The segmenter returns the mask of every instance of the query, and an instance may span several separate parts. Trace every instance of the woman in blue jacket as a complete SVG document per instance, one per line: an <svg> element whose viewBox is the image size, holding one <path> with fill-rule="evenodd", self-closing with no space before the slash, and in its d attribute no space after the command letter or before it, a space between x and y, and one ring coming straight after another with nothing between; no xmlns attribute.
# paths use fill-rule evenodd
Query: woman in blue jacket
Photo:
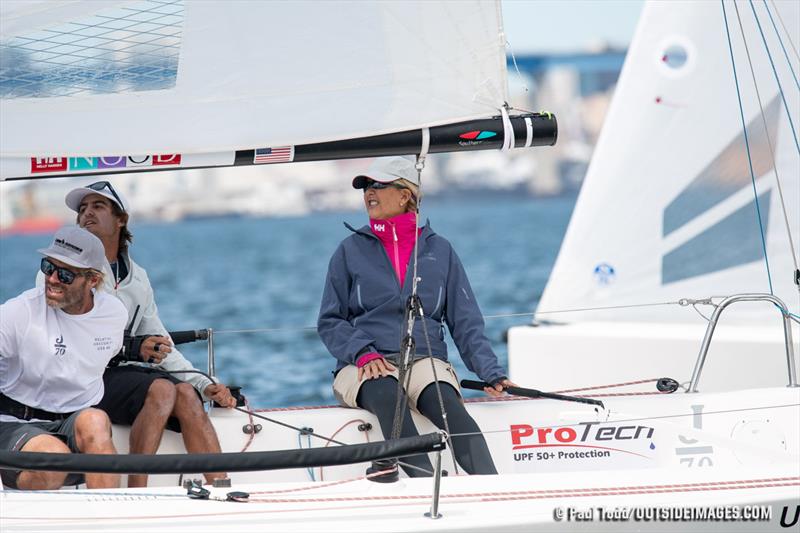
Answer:
<svg viewBox="0 0 800 533"><path fill-rule="evenodd" d="M357 230L345 224L354 233L342 242L331 258L318 319L318 332L330 352L337 360L333 392L343 405L367 409L378 417L384 437L389 438L395 410L398 373L396 367L403 335L405 306L412 291L414 233L418 236L417 287L425 317L417 320L414 327L416 354L406 391L409 406L430 419L438 428L446 429L434 381L438 381L452 439L453 452L460 466L470 474L495 474L496 470L484 438L473 418L467 413L459 393L458 379L448 360L443 328L446 322L466 367L492 386L484 389L491 396L501 396L503 387L511 384L484 334L484 322L461 262L447 240L433 232L429 224L419 229L416 223L416 205L418 198L417 173L413 161L404 157L377 158L366 175L354 177L353 188L364 190L364 201L371 223ZM433 469L426 455L403 459L413 467L404 469L409 476L427 475ZM413 436L417 433L406 407L401 436Z"/></svg>

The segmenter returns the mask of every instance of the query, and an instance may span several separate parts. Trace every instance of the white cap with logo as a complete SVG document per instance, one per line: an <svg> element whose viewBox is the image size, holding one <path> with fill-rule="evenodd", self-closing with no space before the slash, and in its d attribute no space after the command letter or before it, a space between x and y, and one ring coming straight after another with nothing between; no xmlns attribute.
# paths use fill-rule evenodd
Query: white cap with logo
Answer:
<svg viewBox="0 0 800 533"><path fill-rule="evenodd" d="M376 158L370 166L367 172L361 175L357 175L352 182L353 189L363 189L369 182L369 180L385 183L389 183L400 179L404 179L419 187L418 177L418 173L415 166L415 161L408 157L394 156L388 157Z"/></svg>
<svg viewBox="0 0 800 533"><path fill-rule="evenodd" d="M79 212L81 203L84 197L90 194L97 194L108 199L119 207L124 212L128 212L128 203L122 195L114 189L110 182L106 181L99 181L83 187L75 188L66 195L65 200L66 205L75 212Z"/></svg>
<svg viewBox="0 0 800 533"><path fill-rule="evenodd" d="M41 254L78 268L92 269L102 272L104 266L107 262L103 243L100 239L88 231L77 226L70 225L60 229L55 233L53 241L49 247L37 250Z"/></svg>

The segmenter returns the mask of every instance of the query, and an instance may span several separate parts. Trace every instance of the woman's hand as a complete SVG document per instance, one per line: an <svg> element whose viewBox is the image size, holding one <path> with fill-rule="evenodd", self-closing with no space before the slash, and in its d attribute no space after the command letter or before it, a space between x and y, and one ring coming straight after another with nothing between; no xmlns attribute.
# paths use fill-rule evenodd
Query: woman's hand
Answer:
<svg viewBox="0 0 800 533"><path fill-rule="evenodd" d="M390 362L381 357L370 361L358 369L358 380L367 379L375 379L388 376L396 369Z"/></svg>
<svg viewBox="0 0 800 533"><path fill-rule="evenodd" d="M517 387L518 385L508 379L504 379L495 383L493 387L484 387L484 391L490 396L495 397L499 397L506 393L503 392L505 388L510 386Z"/></svg>

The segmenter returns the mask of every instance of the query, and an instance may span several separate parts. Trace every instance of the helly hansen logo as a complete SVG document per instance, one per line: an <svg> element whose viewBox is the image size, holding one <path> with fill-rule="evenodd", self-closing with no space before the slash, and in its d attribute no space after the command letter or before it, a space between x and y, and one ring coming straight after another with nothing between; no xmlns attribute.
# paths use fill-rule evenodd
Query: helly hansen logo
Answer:
<svg viewBox="0 0 800 533"><path fill-rule="evenodd" d="M383 224L375 224L373 227L375 231L380 232L384 232L385 230L385 225Z"/></svg>

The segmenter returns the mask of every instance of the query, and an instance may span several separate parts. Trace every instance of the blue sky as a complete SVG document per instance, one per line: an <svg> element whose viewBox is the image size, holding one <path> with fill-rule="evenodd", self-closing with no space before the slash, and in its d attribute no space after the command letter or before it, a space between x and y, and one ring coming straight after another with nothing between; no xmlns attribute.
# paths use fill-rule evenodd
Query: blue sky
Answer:
<svg viewBox="0 0 800 533"><path fill-rule="evenodd" d="M599 42L607 42L613 45L627 47L633 35L639 15L643 6L643 0L502 0L505 31L514 53L545 52L565 52L586 50Z"/></svg>

